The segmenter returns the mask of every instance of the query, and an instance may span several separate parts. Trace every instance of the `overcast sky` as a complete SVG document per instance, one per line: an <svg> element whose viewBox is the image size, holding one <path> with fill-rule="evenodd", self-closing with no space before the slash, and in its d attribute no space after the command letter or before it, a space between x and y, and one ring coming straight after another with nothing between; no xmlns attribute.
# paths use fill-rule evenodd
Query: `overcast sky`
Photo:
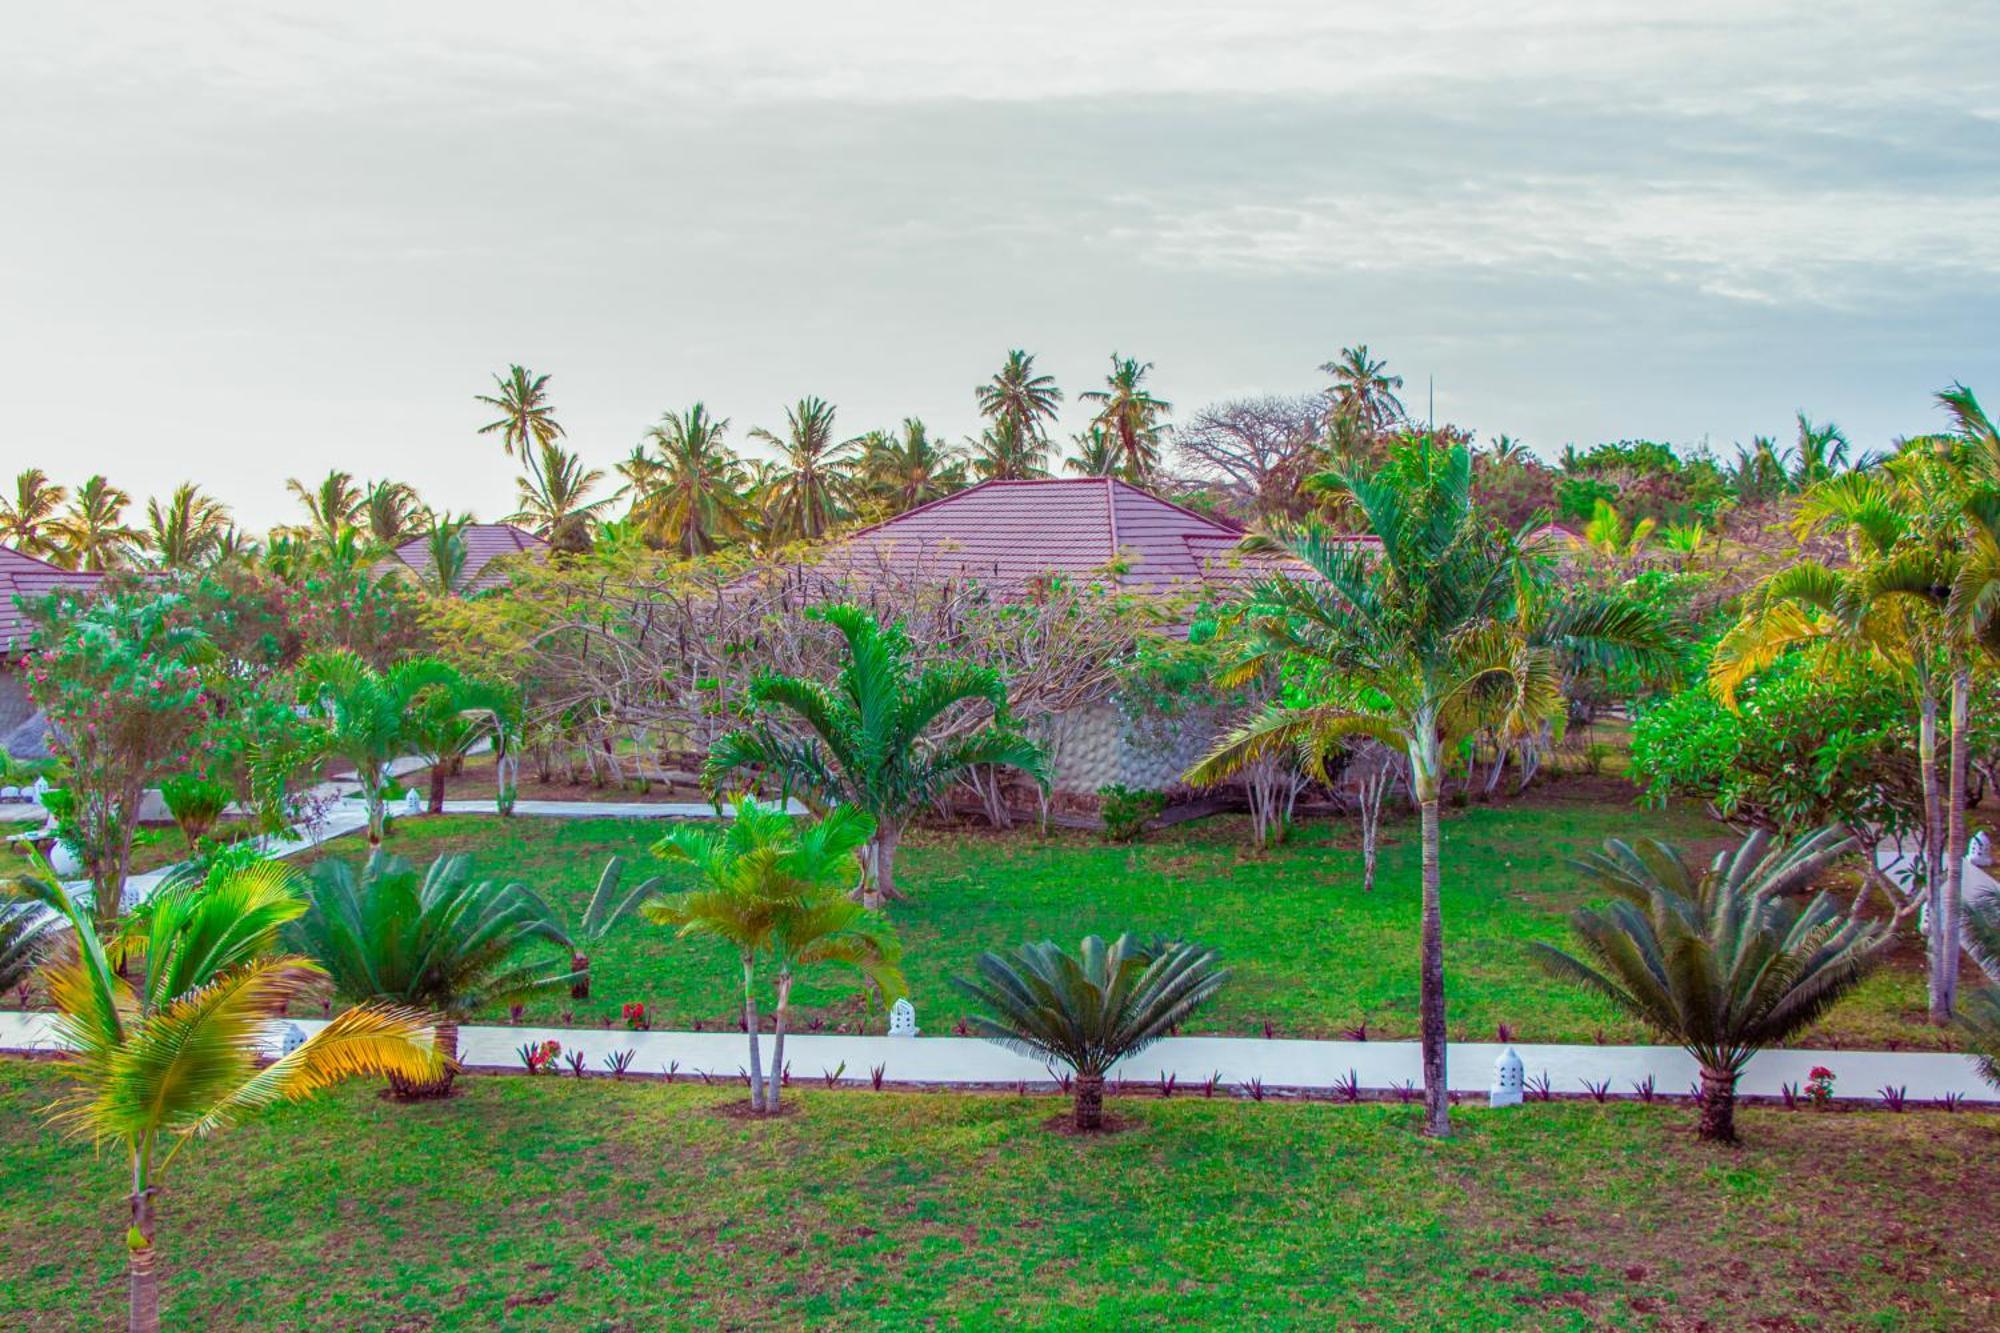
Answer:
<svg viewBox="0 0 2000 1333"><path fill-rule="evenodd" d="M1437 415L1557 453L1564 443L1636 436L1716 445L1789 429L1796 408L1840 422L1861 446L1937 424L1930 393L1958 378L2000 401L2000 5L1959 0L1425 3L851 4L180 3L10 4L0 44L0 350L12 389L0 442L5 473L38 464L68 483L100 469L142 498L193 476L259 527L289 515L283 480L345 470L414 481L435 504L495 516L510 507L511 474L472 400L510 360L548 373L573 446L608 468L663 410L703 399L742 435L805 393L830 398L853 434L915 413L954 438L974 428L973 389L1014 345L1031 349L1071 396L1100 379L1113 349L1154 362L1156 389L1184 412L1221 396L1317 388L1316 366L1356 341L1389 358L1419 409L1434 376Z"/></svg>

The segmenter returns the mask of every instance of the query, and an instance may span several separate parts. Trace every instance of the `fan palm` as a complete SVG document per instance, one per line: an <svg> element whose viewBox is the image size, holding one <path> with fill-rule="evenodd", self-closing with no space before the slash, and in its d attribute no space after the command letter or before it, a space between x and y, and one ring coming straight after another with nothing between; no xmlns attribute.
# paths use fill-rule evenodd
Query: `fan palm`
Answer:
<svg viewBox="0 0 2000 1333"><path fill-rule="evenodd" d="M633 512L653 537L679 553L690 557L708 554L747 535L751 523L743 495L746 481L741 462L723 439L729 420L713 417L699 401L685 412L668 412L647 434L659 454L657 460L646 459L647 466L627 475L634 493ZM635 467L644 454L635 452Z"/></svg>
<svg viewBox="0 0 2000 1333"><path fill-rule="evenodd" d="M1178 941L1140 947L1126 934L1108 946L1097 936L1086 937L1074 958L1051 942L1023 944L1009 954L987 952L978 957L975 978L954 978L954 985L987 1011L969 1017L971 1032L1022 1054L1067 1065L1075 1072L1072 1122L1078 1132L1101 1129L1104 1078L1111 1067L1169 1034L1221 988L1231 976L1214 951Z"/></svg>
<svg viewBox="0 0 2000 1333"><path fill-rule="evenodd" d="M52 1108L52 1124L99 1144L118 1143L130 1158L129 1328L150 1333L160 1327L156 1197L162 1176L184 1147L280 1101L300 1101L349 1076L379 1074L418 1080L435 1076L441 1064L425 1015L404 1007L364 1006L345 1010L277 1062L258 1068L260 1037L268 1020L322 981L323 973L307 959L272 954L281 929L303 911L288 868L271 862L221 866L205 881L164 886L132 923L116 965L81 907L52 876L14 880L13 890L59 916L74 935L78 957L56 969L50 978L57 1032L74 1053L63 1066L76 1087Z"/></svg>
<svg viewBox="0 0 2000 1333"><path fill-rule="evenodd" d="M16 475L14 496L0 498L0 540L22 553L39 557L51 556L57 549L54 523L68 493L65 487L52 483L41 468L29 468Z"/></svg>
<svg viewBox="0 0 2000 1333"><path fill-rule="evenodd" d="M996 431L1004 427L1022 451L1046 446L1048 426L1056 419L1063 395L1051 376L1037 372L1034 356L1021 349L1010 350L1002 366L988 382L974 389L979 409Z"/></svg>
<svg viewBox="0 0 2000 1333"><path fill-rule="evenodd" d="M218 555L230 526L228 506L204 494L191 482L178 486L164 507L157 498L148 501L148 522L144 540L157 564L168 569L189 570L211 563Z"/></svg>
<svg viewBox="0 0 2000 1333"><path fill-rule="evenodd" d="M1151 478L1159 463L1159 443L1165 430L1163 419L1172 409L1172 404L1154 397L1142 382L1153 365L1114 354L1106 389L1082 393L1081 400L1098 405L1092 424L1105 430L1115 440L1120 468L1129 479L1142 484Z"/></svg>
<svg viewBox="0 0 2000 1333"><path fill-rule="evenodd" d="M757 675L748 692L754 708L768 717L760 724L724 735L711 749L702 774L711 791L737 771L755 767L780 778L787 789L822 810L849 804L869 814L874 830L862 853L862 901L873 909L886 896L896 896L894 857L907 823L976 765L1012 765L1041 783L1047 780L1042 749L1011 727L1005 680L991 668L953 660L915 667L912 646L899 625L882 626L869 611L849 603L810 608L804 614L834 628L845 641L846 659L833 683L773 673ZM789 714L793 729L780 731L767 718L777 712ZM991 711L991 721L975 723L979 704Z"/></svg>
<svg viewBox="0 0 2000 1333"><path fill-rule="evenodd" d="M518 450L524 458L534 446L551 444L566 433L555 417L555 408L548 398L549 374L536 375L519 365L511 365L506 375L493 375L497 393L490 395L475 395L475 400L499 413L495 420L479 428L478 434L499 434L506 452L510 457Z"/></svg>
<svg viewBox="0 0 2000 1333"><path fill-rule="evenodd" d="M418 698L431 688L452 688L462 679L458 670L435 658L411 658L378 672L350 650L331 650L311 654L299 665L299 698L316 730L313 747L321 757L342 759L353 766L367 810L369 848L378 849L382 840L388 766L414 743L419 723Z"/></svg>
<svg viewBox="0 0 2000 1333"><path fill-rule="evenodd" d="M834 442L835 409L818 397L806 397L786 410L787 426L783 437L758 427L751 435L777 448L782 455L770 497L770 517L779 538L816 541L825 536L844 513L851 498L851 480L843 469L855 451L856 441Z"/></svg>
<svg viewBox="0 0 2000 1333"><path fill-rule="evenodd" d="M1321 365L1319 369L1334 380L1326 392L1332 406L1332 416L1350 422L1365 435L1373 437L1384 433L1405 419L1406 413L1398 394L1404 382L1402 377L1388 373L1386 361L1372 358L1366 344L1344 349L1337 359Z"/></svg>
<svg viewBox="0 0 2000 1333"><path fill-rule="evenodd" d="M504 521L529 525L538 534L548 539L557 550L576 552L589 549L591 526L600 512L616 497L587 498L603 478L603 470L586 467L578 456L552 441L537 440L531 449L522 451L528 469L517 478L517 510Z"/></svg>
<svg viewBox="0 0 2000 1333"><path fill-rule="evenodd" d="M1635 846L1616 840L1572 863L1615 900L1603 908L1581 908L1571 917L1585 960L1540 941L1528 946L1539 964L1553 976L1590 988L1684 1047L1699 1063L1702 1139L1733 1142L1736 1083L1753 1054L1801 1033L1862 981L1892 938L1892 926L1845 916L1831 894L1818 893L1802 906L1789 899L1853 846L1835 830L1824 830L1775 848L1769 833L1759 830L1734 849L1718 853L1705 873L1697 873L1676 848L1648 839Z"/></svg>
<svg viewBox="0 0 2000 1333"><path fill-rule="evenodd" d="M459 1024L481 1009L546 993L569 984L572 944L551 909L523 884L472 879L470 859L463 855L439 857L422 876L403 858L377 852L360 870L337 858L315 864L305 882L307 909L294 927L300 949L324 969L339 996L352 1002L393 1004L438 1014L435 1046L444 1064L413 1078L403 1071L390 1072L390 1088L399 1098L418 1099L448 1095L454 1080ZM558 951L553 966L538 965L527 956L540 944Z"/></svg>
<svg viewBox="0 0 2000 1333"><path fill-rule="evenodd" d="M49 527L57 547L50 560L67 569L99 572L120 567L132 550L141 544L143 535L123 522L124 511L131 503L130 496L101 475L93 475L71 495L69 505Z"/></svg>
<svg viewBox="0 0 2000 1333"><path fill-rule="evenodd" d="M1635 601L1608 594L1562 599L1537 586L1516 542L1492 531L1471 502L1471 453L1463 445L1423 454L1408 450L1371 479L1349 471L1319 475L1312 485L1343 490L1381 545L1378 551L1315 525L1279 528L1267 542L1309 566L1316 579L1270 578L1253 589L1247 612L1254 650L1223 679L1226 686L1250 681L1286 662L1312 702L1274 705L1227 737L1185 776L1190 783L1209 786L1268 756L1297 753L1322 774L1327 756L1351 737L1369 737L1407 756L1411 789L1422 815L1421 1017L1427 1133L1448 1134L1445 1003L1440 884L1439 805L1446 749L1482 729L1507 738L1538 731L1560 706L1566 661L1625 661L1647 666L1664 660L1669 636L1658 614Z"/></svg>

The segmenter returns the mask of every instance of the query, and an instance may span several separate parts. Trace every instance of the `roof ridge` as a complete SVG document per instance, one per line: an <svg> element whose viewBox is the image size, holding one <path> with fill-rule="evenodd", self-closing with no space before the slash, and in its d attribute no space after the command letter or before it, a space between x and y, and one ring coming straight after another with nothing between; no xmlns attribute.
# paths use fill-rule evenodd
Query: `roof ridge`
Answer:
<svg viewBox="0 0 2000 1333"><path fill-rule="evenodd" d="M1108 532L1109 551L1107 557L1107 564L1114 562L1118 559L1119 549L1115 479L1107 476L1103 479L1105 483L1104 492Z"/></svg>

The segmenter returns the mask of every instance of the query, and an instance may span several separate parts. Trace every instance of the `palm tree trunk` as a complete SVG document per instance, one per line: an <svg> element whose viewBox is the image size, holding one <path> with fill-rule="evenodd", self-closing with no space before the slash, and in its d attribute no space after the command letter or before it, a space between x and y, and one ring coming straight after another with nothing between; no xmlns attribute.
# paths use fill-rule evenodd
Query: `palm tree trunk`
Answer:
<svg viewBox="0 0 2000 1333"><path fill-rule="evenodd" d="M762 1068L759 1030L760 1018L754 992L754 960L748 954L743 957L745 1024L748 1036L750 1091L751 1108L755 1112L762 1113L766 1108L765 1089Z"/></svg>
<svg viewBox="0 0 2000 1333"><path fill-rule="evenodd" d="M1937 771L1937 741L1938 699L1928 671L1920 679L1919 757L1924 815L1924 892L1927 910L1925 923L1929 962L1929 992L1931 1009L1934 1015L1942 1004L1941 985L1943 942L1944 858L1942 854L1943 824Z"/></svg>
<svg viewBox="0 0 2000 1333"><path fill-rule="evenodd" d="M1075 1078L1072 1123L1074 1129L1080 1132L1093 1132L1102 1128L1104 1076L1100 1074L1087 1074L1079 1072Z"/></svg>
<svg viewBox="0 0 2000 1333"><path fill-rule="evenodd" d="M1700 1071L1701 1100L1698 1136L1707 1142L1736 1143L1734 1123L1737 1078L1734 1074L1704 1066Z"/></svg>
<svg viewBox="0 0 2000 1333"><path fill-rule="evenodd" d="M1946 862L1942 899L1934 909L1940 917L1937 927L1938 948L1931 997L1930 1016L1934 1024L1947 1025L1953 1020L1958 980L1964 865L1967 850L1966 787L1967 783L1970 671L1966 664L1955 664L1952 681L1948 766Z"/></svg>
<svg viewBox="0 0 2000 1333"><path fill-rule="evenodd" d="M900 840L900 827L884 821L871 841L863 898L863 905L872 910L880 910L885 900L902 897L895 888L895 856Z"/></svg>
<svg viewBox="0 0 2000 1333"><path fill-rule="evenodd" d="M159 1304L159 1278L157 1270L156 1217L153 1202L154 1189L146 1182L142 1157L134 1156L134 1189L130 1196L131 1230L127 1237L129 1302L128 1327L131 1333L157 1333L160 1327Z"/></svg>
<svg viewBox="0 0 2000 1333"><path fill-rule="evenodd" d="M779 1112L784 1078L784 1048L787 1025L789 995L791 979L788 970L780 970L776 985L776 1006L774 1012L774 1051L770 1086L768 1092L768 1110L772 1113Z"/></svg>
<svg viewBox="0 0 2000 1333"><path fill-rule="evenodd" d="M382 793L383 777L380 766L370 763L357 766L357 775L363 784L364 798L367 815L367 842L371 853L379 850L382 844L385 818L385 806Z"/></svg>
<svg viewBox="0 0 2000 1333"><path fill-rule="evenodd" d="M1446 1006L1441 909L1438 769L1440 746L1434 722L1425 719L1413 759L1412 779L1421 809L1422 883L1420 991L1420 1029L1425 1091L1425 1133L1438 1138L1450 1134L1448 1102Z"/></svg>
<svg viewBox="0 0 2000 1333"><path fill-rule="evenodd" d="M392 1074L389 1079L390 1092L397 1100L416 1101L442 1098L450 1095L458 1068L457 1062L459 1026L456 1022L440 1021L434 1029L434 1045L445 1064L439 1076L431 1080L408 1080Z"/></svg>
<svg viewBox="0 0 2000 1333"><path fill-rule="evenodd" d="M432 765L429 777L429 791L428 812L434 815L443 814L446 791L447 769L441 761Z"/></svg>

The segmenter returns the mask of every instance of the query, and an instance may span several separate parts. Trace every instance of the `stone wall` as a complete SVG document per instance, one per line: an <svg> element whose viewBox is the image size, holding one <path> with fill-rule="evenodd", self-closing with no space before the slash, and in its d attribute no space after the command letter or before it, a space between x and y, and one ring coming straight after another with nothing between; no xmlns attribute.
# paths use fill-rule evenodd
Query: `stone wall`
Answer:
<svg viewBox="0 0 2000 1333"><path fill-rule="evenodd" d="M1163 790L1179 786L1181 774L1208 751L1223 729L1224 721L1211 710L1193 710L1174 718L1137 725L1113 701L1106 701L1069 711L1055 726L1042 729L1040 737L1053 753L1054 790L1066 795L1094 795L1103 786L1119 784L1135 789Z"/></svg>

